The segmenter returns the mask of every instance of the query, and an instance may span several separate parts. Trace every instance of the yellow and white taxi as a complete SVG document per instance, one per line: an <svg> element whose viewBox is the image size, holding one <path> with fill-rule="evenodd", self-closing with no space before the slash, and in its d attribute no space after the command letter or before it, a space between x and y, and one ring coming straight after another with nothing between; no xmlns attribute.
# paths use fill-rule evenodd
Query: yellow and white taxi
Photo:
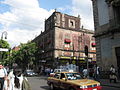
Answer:
<svg viewBox="0 0 120 90"><path fill-rule="evenodd" d="M99 85L101 84L97 81L89 79L84 79L81 74L80 74L76 72L61 72L59 73L54 73L56 74L52 77L48 77L47 82L47 83L49 86L51 90L58 90L55 88L59 88L67 90L100 90L103 88Z"/></svg>

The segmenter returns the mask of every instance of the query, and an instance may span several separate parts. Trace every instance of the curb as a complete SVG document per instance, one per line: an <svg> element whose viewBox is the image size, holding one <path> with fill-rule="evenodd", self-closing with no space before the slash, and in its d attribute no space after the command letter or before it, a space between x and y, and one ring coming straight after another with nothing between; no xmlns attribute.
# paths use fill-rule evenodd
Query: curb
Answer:
<svg viewBox="0 0 120 90"><path fill-rule="evenodd" d="M105 86L110 87L120 88L120 81L119 79L116 83L112 83L112 81L110 84L109 80L102 79L100 80L101 86Z"/></svg>
<svg viewBox="0 0 120 90"><path fill-rule="evenodd" d="M101 86L106 86L111 87L120 88L120 86L110 85L101 84Z"/></svg>

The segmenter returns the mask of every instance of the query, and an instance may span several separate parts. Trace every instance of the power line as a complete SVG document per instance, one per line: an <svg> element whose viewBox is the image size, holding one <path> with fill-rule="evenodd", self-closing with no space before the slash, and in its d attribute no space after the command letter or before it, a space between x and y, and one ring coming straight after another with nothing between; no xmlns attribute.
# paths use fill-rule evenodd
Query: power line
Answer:
<svg viewBox="0 0 120 90"><path fill-rule="evenodd" d="M0 19L5 20L11 22L18 23L16 24L26 25L31 27L38 28L40 26L37 26L29 24L18 22L11 20L5 18L1 18L0 16Z"/></svg>

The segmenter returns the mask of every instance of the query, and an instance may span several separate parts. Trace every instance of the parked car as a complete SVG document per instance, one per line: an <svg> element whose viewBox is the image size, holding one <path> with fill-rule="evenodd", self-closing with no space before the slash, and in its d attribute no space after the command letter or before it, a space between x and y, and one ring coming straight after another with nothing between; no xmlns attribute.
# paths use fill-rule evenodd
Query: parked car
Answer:
<svg viewBox="0 0 120 90"><path fill-rule="evenodd" d="M52 77L56 74L55 73L66 71L63 69L53 69L55 70L51 73L50 74L51 78Z"/></svg>
<svg viewBox="0 0 120 90"><path fill-rule="evenodd" d="M24 73L25 76L36 76L39 75L32 70L26 70Z"/></svg>
<svg viewBox="0 0 120 90"><path fill-rule="evenodd" d="M100 82L94 80L88 79L84 79L82 75L76 72L61 72L57 73L54 73L56 74L52 77L48 77L47 82L48 86L49 84L50 90L57 90L57 88L61 89L70 90L102 90L102 87L100 86Z"/></svg>

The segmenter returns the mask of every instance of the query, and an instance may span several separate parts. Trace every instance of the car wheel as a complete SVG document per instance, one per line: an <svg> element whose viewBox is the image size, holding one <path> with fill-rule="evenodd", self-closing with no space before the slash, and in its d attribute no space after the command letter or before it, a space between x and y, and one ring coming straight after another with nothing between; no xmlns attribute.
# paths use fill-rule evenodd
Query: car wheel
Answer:
<svg viewBox="0 0 120 90"><path fill-rule="evenodd" d="M50 90L54 90L55 88L53 84L51 82L50 86Z"/></svg>
<svg viewBox="0 0 120 90"><path fill-rule="evenodd" d="M69 88L69 90L76 90L73 88Z"/></svg>

